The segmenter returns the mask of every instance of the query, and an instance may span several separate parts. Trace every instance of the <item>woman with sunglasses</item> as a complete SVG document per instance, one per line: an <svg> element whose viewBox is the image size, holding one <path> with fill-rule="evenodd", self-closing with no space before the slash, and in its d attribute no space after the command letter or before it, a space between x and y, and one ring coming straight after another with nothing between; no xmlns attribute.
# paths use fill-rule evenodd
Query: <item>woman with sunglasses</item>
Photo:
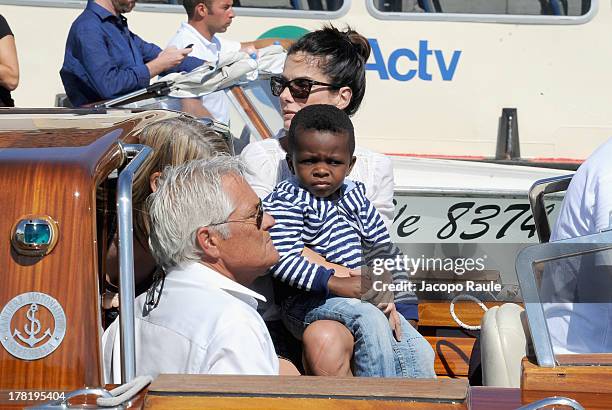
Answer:
<svg viewBox="0 0 612 410"><path fill-rule="evenodd" d="M342 32L331 25L305 35L290 47L282 75L271 79L272 94L280 98L284 127L275 138L249 144L240 155L247 165L247 180L262 199L273 190L277 183L292 176L286 161L287 139L285 135L295 114L303 107L314 104L332 104L351 115L357 112L365 93L365 65L371 51L367 39L349 28ZM314 375L351 375L351 363L354 341L352 334L340 322L321 320L313 323L306 328L303 337L305 367ZM351 174L352 179L364 183L367 197L382 216L386 226L390 227L393 217L393 171L391 161L385 156L357 146L355 150L356 162ZM277 307L270 303L259 308L269 327L279 355L295 360L292 350L284 343L289 333L282 328ZM255 282L256 290L265 295L269 302L273 300L271 279L267 276ZM321 264L323 258L305 249L305 256ZM333 266L338 271L342 271L348 276L347 268Z"/></svg>

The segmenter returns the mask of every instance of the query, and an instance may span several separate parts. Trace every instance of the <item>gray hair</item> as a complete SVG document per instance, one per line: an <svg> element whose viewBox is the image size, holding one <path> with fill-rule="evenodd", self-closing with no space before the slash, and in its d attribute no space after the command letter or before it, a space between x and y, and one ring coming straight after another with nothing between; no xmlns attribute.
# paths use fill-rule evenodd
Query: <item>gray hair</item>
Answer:
<svg viewBox="0 0 612 410"><path fill-rule="evenodd" d="M197 243L196 232L201 227L224 222L235 209L235 205L222 185L222 177L229 174L244 176L245 167L240 159L226 155L219 155L209 159L191 161L178 166L166 167L158 181L158 190L149 197L149 213L151 226L150 239L150 246L157 263L166 269L190 261L199 261L202 257L202 252ZM211 228L227 239L230 233L227 225L218 225Z"/></svg>

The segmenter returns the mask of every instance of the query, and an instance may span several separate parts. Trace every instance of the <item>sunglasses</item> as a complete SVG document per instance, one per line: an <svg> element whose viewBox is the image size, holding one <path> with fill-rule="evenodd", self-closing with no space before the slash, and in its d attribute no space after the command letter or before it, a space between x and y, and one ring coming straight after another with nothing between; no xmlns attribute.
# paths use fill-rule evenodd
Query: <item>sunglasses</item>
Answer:
<svg viewBox="0 0 612 410"><path fill-rule="evenodd" d="M258 230L261 229L263 221L264 211L261 199L260 198L256 212L252 215L244 219L229 220L222 222L210 224L207 226L216 226L221 225L227 223L253 223L253 218L255 218L255 224Z"/></svg>
<svg viewBox="0 0 612 410"><path fill-rule="evenodd" d="M298 99L307 99L310 94L313 85L319 85L337 89L341 88L341 86L325 83L306 78L297 78L289 81L280 76L272 76L270 79L271 91L274 96L278 97L287 86L293 98Z"/></svg>

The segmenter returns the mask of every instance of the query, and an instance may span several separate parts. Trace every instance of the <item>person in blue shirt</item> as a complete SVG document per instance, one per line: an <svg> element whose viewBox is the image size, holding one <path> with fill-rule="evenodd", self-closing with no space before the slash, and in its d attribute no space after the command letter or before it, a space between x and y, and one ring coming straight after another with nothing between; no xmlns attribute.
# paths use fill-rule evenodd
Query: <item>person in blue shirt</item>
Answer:
<svg viewBox="0 0 612 410"><path fill-rule="evenodd" d="M115 98L148 86L151 78L165 72L190 71L203 64L202 60L188 56L192 48L178 49L174 47L169 47L163 50L156 45L145 41L129 30L126 18L121 14L130 12L135 4L135 0L90 0L85 9L73 23L68 34L63 65L60 74L66 93L73 106L77 107L104 100Z"/></svg>

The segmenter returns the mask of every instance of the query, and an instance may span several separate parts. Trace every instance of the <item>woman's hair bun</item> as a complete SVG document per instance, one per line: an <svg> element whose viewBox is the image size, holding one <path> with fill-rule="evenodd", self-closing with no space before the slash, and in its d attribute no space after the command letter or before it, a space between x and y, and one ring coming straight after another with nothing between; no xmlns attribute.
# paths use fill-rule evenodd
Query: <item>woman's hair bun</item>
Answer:
<svg viewBox="0 0 612 410"><path fill-rule="evenodd" d="M363 36L349 27L347 27L345 33L351 43L357 52L363 59L364 62L368 60L371 52L371 47L367 39Z"/></svg>

